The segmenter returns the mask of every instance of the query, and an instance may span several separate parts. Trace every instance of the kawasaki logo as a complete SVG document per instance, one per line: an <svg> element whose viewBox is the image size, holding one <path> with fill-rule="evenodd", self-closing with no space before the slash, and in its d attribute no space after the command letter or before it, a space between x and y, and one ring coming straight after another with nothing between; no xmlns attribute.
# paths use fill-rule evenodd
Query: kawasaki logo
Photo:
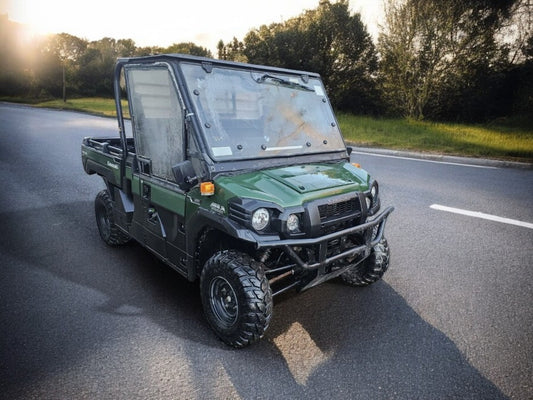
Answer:
<svg viewBox="0 0 533 400"><path fill-rule="evenodd" d="M107 160L106 165L116 170L120 169L119 168L119 166L118 165L113 163L109 161L108 162Z"/></svg>
<svg viewBox="0 0 533 400"><path fill-rule="evenodd" d="M217 203L211 203L210 208L215 212L220 214L224 214L226 210L225 211L225 207Z"/></svg>

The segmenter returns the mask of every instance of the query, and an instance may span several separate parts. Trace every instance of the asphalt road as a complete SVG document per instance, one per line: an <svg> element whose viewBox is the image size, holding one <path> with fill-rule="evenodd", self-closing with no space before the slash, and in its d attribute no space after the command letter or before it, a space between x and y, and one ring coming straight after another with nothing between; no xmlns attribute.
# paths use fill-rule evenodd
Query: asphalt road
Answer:
<svg viewBox="0 0 533 400"><path fill-rule="evenodd" d="M444 211L432 204L477 212L533 224L533 171L462 166L354 153L353 157L381 183L383 204L397 206L386 228L393 255L391 267L383 280L365 289L351 288L333 281L301 294L276 298L273 321L263 341L241 351L228 348L213 335L203 317L197 288L135 244L116 249L107 247L99 238L94 219L93 199L104 184L95 176L84 175L80 160L80 140L85 136L116 135L116 121L86 115L0 104L0 397L8 399L97 399L175 398L200 399L316 399L529 399L533 398L533 228Z"/></svg>

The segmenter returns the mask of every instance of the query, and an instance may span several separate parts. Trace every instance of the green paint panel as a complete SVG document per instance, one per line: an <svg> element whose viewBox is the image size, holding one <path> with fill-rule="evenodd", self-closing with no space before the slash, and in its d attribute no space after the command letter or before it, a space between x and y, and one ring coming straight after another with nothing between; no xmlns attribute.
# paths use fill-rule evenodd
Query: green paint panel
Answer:
<svg viewBox="0 0 533 400"><path fill-rule="evenodd" d="M168 189L159 185L155 184L151 184L151 201L152 203L162 207L179 215L185 215L185 195L178 193L174 190Z"/></svg>
<svg viewBox="0 0 533 400"><path fill-rule="evenodd" d="M102 166L99 173L105 171L106 178L116 185L120 185L121 181L120 164L116 162L113 156L105 154L100 151L94 149L84 145L82 147L82 162L84 165L87 160L91 160L96 163Z"/></svg>
<svg viewBox="0 0 533 400"><path fill-rule="evenodd" d="M212 201L225 205L229 199L235 197L248 198L272 202L284 207L298 206L305 202L318 199L355 191L363 191L368 190L369 176L364 170L355 167L348 163L343 162L332 164L317 164L283 167L232 176L221 176L215 180L216 193Z"/></svg>

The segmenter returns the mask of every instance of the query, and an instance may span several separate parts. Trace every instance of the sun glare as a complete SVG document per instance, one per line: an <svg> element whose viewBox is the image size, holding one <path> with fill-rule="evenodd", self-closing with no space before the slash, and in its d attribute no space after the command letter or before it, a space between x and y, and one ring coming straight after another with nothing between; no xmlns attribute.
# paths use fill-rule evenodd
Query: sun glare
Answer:
<svg viewBox="0 0 533 400"><path fill-rule="evenodd" d="M8 15L9 20L23 24L28 27L29 35L60 33L65 32L89 40L98 40L104 37L111 37L117 39L133 39L138 46L169 46L174 43L191 41L214 50L219 40L230 41L234 36L242 40L248 31L261 25L284 21L296 16L305 10L316 8L319 0L296 0L289 2L285 0L271 0L269 7L261 8L262 0L228 0L224 2L212 1L207 6L202 2L190 2L186 9L174 0L153 0L148 3L137 0L93 0L89 2L81 2L69 0L0 0L0 14ZM375 19L376 0L351 0L353 12L369 13ZM372 35L372 21L366 21Z"/></svg>
<svg viewBox="0 0 533 400"><path fill-rule="evenodd" d="M39 34L46 34L54 31L45 25L52 19L46 13L41 12L37 5L26 1L11 1L7 1L7 6L4 1L1 4L0 13L7 14L8 20L22 24L25 28L26 35L29 37ZM42 2L41 6L47 2Z"/></svg>

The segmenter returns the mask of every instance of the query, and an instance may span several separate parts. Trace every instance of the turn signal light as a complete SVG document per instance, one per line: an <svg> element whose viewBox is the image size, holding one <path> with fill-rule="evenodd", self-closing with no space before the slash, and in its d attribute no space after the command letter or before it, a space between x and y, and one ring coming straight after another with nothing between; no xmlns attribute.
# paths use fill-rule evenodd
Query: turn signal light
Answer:
<svg viewBox="0 0 533 400"><path fill-rule="evenodd" d="M202 196L209 196L214 195L215 191L215 186L213 182L202 182L200 185L200 191Z"/></svg>
<svg viewBox="0 0 533 400"><path fill-rule="evenodd" d="M361 168L361 165L358 163L353 163L351 164L357 168Z"/></svg>

